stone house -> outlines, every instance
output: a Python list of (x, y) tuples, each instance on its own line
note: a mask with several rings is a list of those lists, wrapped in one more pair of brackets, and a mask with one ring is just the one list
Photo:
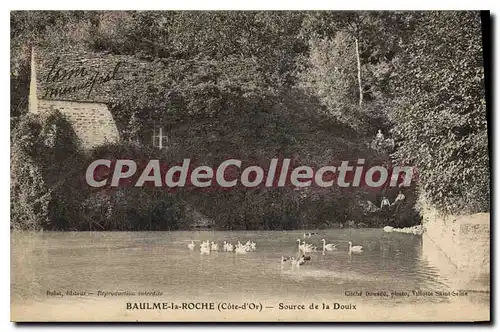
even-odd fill
[[(108, 142), (118, 142), (122, 137), (120, 127), (110, 110), (109, 105), (123, 97), (123, 92), (120, 87), (133, 84), (138, 85), (138, 91), (148, 88), (139, 86), (138, 81), (144, 81), (144, 75), (153, 76), (162, 74), (162, 69), (147, 61), (141, 61), (126, 55), (115, 55), (103, 53), (91, 53), (79, 50), (72, 50), (64, 51), (39, 48), (32, 50), (31, 59), (31, 74), (29, 94), (29, 113), (39, 114), (51, 109), (56, 109), (64, 115), (71, 125), (84, 150), (89, 150), (95, 147)], [(168, 141), (167, 131), (161, 124), (154, 122), (140, 136), (142, 144), (151, 144), (160, 148), (165, 148)]]

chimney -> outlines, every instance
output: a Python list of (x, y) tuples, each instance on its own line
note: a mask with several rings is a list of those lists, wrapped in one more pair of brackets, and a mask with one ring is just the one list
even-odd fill
[(34, 47), (32, 47), (31, 54), (31, 63), (30, 68), (31, 74), (30, 78), (29, 97), (29, 103), (28, 110), (30, 113), (34, 113), (37, 114), (38, 112), (38, 105), (37, 90), (36, 69), (35, 52)]

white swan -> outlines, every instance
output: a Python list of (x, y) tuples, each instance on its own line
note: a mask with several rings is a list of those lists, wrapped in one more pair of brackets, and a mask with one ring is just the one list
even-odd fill
[(326, 244), (326, 240), (324, 239), (322, 239), (323, 247), (323, 251), (332, 251), (337, 249), (336, 246), (337, 245), (331, 244)]
[(302, 251), (305, 246), (305, 241), (304, 244), (301, 244), (301, 240), (299, 239), (295, 240), (298, 242), (298, 250), (299, 252)]
[(205, 254), (209, 255), (210, 253), (210, 247), (205, 246), (201, 246), (200, 249), (200, 254), (203, 254), (201, 255)]
[(349, 252), (362, 252), (363, 248), (362, 246), (352, 246), (352, 242), (351, 241), (347, 242), (349, 243)]
[(306, 260), (305, 254), (304, 256), (303, 254), (300, 258), (296, 259), (295, 263), (298, 268), (299, 266), (304, 264)]
[(234, 251), (234, 247), (231, 243), (227, 243), (227, 246), (226, 251), (230, 252)]
[(308, 253), (317, 251), (317, 247), (316, 247), (311, 244), (307, 244), (306, 245), (305, 240), (301, 246), (299, 246), (299, 252), (302, 251), (304, 253)]
[(195, 247), (194, 241), (192, 239), (191, 241), (188, 245), (189, 250), (193, 251)]
[(212, 240), (211, 245), (211, 250), (214, 251), (218, 251), (218, 244), (213, 242)]
[(210, 243), (207, 241), (200, 243), (200, 254), (210, 254)]
[(386, 226), (382, 229), (386, 232), (393, 232), (394, 228), (390, 226)]
[(244, 245), (239, 241), (238, 240), (238, 244), (235, 247), (234, 251), (238, 254), (246, 254), (249, 250), (250, 252), (250, 247), (248, 243)]
[(235, 253), (240, 254), (246, 254), (247, 252), (247, 251), (244, 246), (236, 246), (235, 251)]

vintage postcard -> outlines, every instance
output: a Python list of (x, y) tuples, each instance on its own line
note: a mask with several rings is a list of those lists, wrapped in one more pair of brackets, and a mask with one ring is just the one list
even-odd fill
[(482, 322), (490, 320), (490, 162), (488, 137), (490, 28), (490, 12), (460, 11), (11, 11), (11, 156), (11, 320), (17, 322), (151, 322)]

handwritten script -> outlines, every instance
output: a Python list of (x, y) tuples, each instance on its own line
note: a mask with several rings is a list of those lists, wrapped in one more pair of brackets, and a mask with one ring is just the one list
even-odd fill
[(120, 67), (122, 66), (122, 62), (117, 62), (112, 71), (106, 72), (97, 71), (83, 67), (78, 67), (66, 69), (60, 66), (60, 57), (58, 57), (51, 66), (50, 70), (45, 78), (45, 83), (69, 83), (70, 79), (74, 84), (68, 84), (64, 86), (48, 87), (44, 94), (44, 98), (57, 97), (66, 94), (73, 93), (77, 91), (87, 89), (87, 98), (90, 98), (92, 91), (99, 85), (114, 80), (121, 80), (124, 78), (120, 76)]

